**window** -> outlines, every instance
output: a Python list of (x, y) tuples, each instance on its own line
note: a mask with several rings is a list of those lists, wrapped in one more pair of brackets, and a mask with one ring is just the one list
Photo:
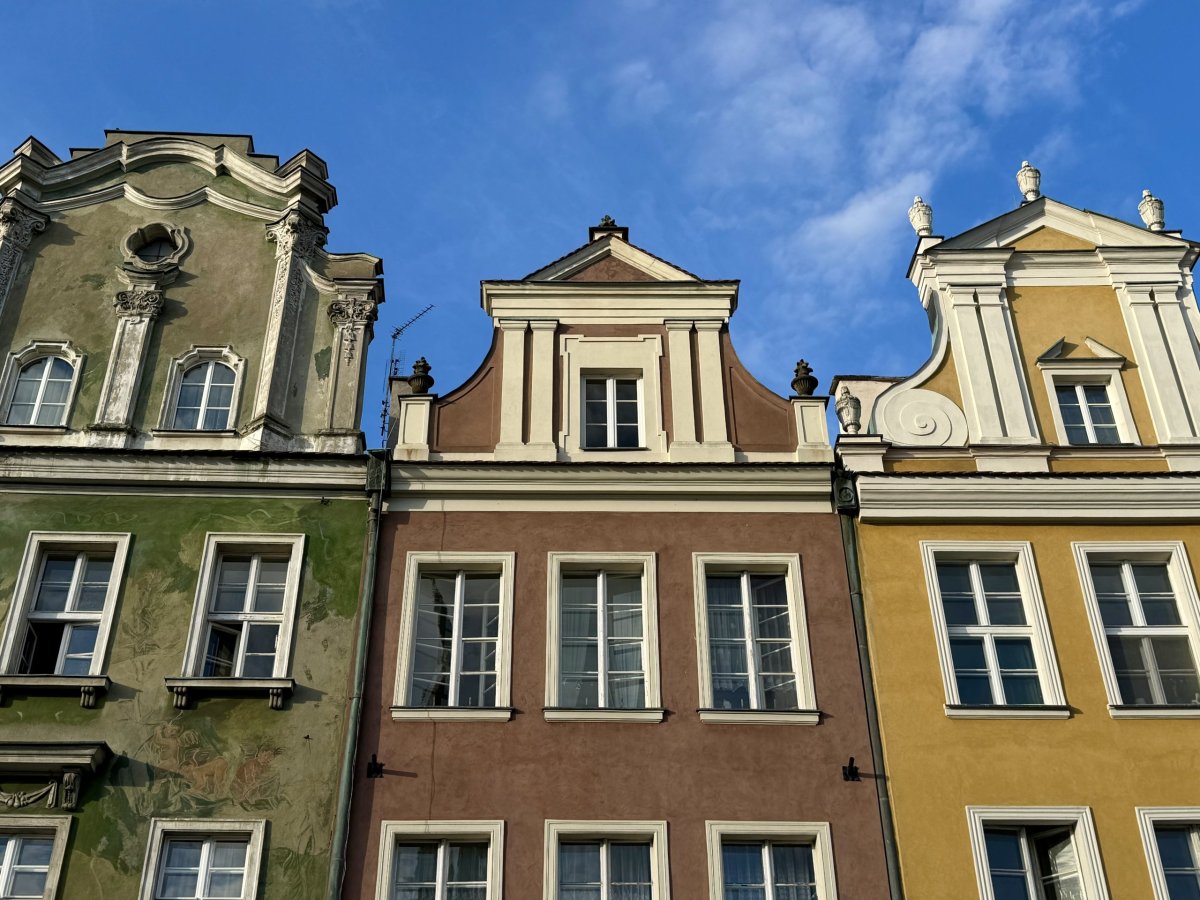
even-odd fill
[(86, 676), (102, 674), (104, 667), (104, 652), (130, 538), (129, 534), (31, 532), (29, 536), (0, 650), (3, 663), (0, 671), (10, 674), (57, 676)]
[(828, 823), (707, 822), (711, 900), (834, 900), (837, 895), (834, 875), (830, 831)]
[(1182, 544), (1105, 545), (1099, 544), (1074, 544), (1089, 614), (1114, 714), (1155, 714), (1153, 707), (1182, 708), (1191, 714), (1200, 714), (1200, 679), (1197, 672), (1197, 600)]
[(1060, 384), (1055, 387), (1059, 410), (1069, 444), (1116, 444), (1121, 442), (1107, 386), (1100, 384)]
[(235, 428), (243, 378), (244, 361), (234, 354), (231, 347), (193, 347), (188, 352), (173, 360), (168, 384), (164, 393), (159, 429), (169, 432), (226, 431)]
[(607, 376), (584, 378), (584, 448), (634, 449), (642, 447), (641, 378)]
[(500, 900), (502, 893), (503, 824), (499, 821), (383, 821), (382, 828), (376, 897), (391, 900)]
[(188, 676), (218, 679), (251, 679), (284, 678), (290, 670), (290, 649), (303, 553), (304, 535), (261, 535), (209, 533), (206, 540), (185, 667)]
[(511, 623), (513, 554), (409, 553), (406, 572), (404, 613), (397, 671), (397, 693), (392, 715), (397, 718), (508, 718), (511, 714), (509, 695), (509, 638)]
[(550, 820), (546, 822), (545, 900), (667, 900), (670, 895), (669, 884), (666, 822), (589, 822)]
[(135, 255), (144, 262), (151, 263), (160, 263), (174, 255), (177, 249), (174, 243), (166, 237), (160, 237), (151, 240), (141, 246), (135, 251)]
[(981, 896), (986, 900), (1107, 900), (1108, 895), (1103, 876), (1091, 813), (1087, 808), (994, 808), (968, 807), (968, 820)]
[(546, 719), (557, 720), (625, 719), (639, 721), (662, 721), (657, 658), (657, 614), (655, 560), (653, 553), (550, 553), (548, 560), (548, 633)]
[(151, 830), (139, 900), (215, 900), (219, 898), (249, 900), (257, 895), (258, 875), (265, 831), (265, 821), (191, 820), (151, 819)]
[(955, 543), (921, 542), (946, 692), (947, 714), (954, 716), (1056, 717), (1070, 715), (1062, 691), (1029, 543)]
[(180, 430), (223, 430), (228, 428), (235, 378), (234, 370), (219, 362), (210, 360), (193, 367), (184, 374), (180, 386), (172, 428)]
[(1156, 900), (1194, 900), (1200, 896), (1200, 808), (1139, 808), (1137, 812)]
[(730, 555), (694, 554), (701, 693), (701, 717), (706, 721), (789, 721), (815, 724), (818, 720), (807, 643), (807, 629), (800, 592), (799, 561), (798, 556), (764, 554)]
[(22, 368), (17, 378), (14, 392), (8, 406), (6, 425), (62, 426), (65, 422), (68, 402), (74, 379), (74, 369), (65, 360), (53, 357), (43, 357)]
[(21, 816), (17, 817), (0, 817), (0, 898), (55, 898), (71, 817)]

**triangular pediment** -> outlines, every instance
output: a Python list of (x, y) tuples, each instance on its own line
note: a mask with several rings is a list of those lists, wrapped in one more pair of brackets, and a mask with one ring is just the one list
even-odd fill
[(1087, 210), (1078, 209), (1046, 197), (1041, 197), (936, 245), (938, 249), (954, 250), (1010, 248), (1022, 251), (1069, 251), (1092, 250), (1098, 247), (1177, 247), (1189, 245), (1188, 241), (1166, 232), (1153, 232), (1143, 227)]
[(1091, 337), (1085, 337), (1079, 342), (1074, 342), (1062, 337), (1038, 357), (1040, 362), (1084, 361), (1095, 362), (1123, 363), (1126, 359), (1123, 355)]
[(671, 282), (700, 280), (697, 276), (667, 262), (613, 234), (607, 234), (584, 245), (525, 277), (524, 281), (623, 282), (656, 281)]

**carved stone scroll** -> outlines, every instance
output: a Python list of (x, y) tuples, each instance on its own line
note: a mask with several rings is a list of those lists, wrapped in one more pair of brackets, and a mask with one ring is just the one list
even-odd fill
[(967, 442), (967, 423), (963, 412), (948, 398), (931, 390), (909, 389), (892, 394), (886, 393), (880, 397), (876, 409), (876, 417), (881, 427), (883, 437), (897, 445), (923, 446), (965, 446)]
[(11, 196), (0, 202), (0, 310), (2, 310), (13, 283), (24, 253), (35, 235), (44, 231), (49, 220), (47, 216), (30, 208), (15, 197)]

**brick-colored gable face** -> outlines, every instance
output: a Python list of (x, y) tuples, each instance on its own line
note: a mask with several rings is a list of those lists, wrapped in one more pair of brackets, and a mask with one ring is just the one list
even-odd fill
[(611, 256), (607, 256), (579, 271), (570, 276), (567, 280), (581, 282), (645, 282), (658, 280), (651, 275), (621, 260)]

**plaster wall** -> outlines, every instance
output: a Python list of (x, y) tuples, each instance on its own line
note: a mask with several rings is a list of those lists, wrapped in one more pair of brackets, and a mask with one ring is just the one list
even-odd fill
[[(1200, 786), (1194, 771), (1195, 719), (1112, 720), (1070, 542), (1183, 540), (1193, 565), (1200, 553), (1200, 526), (980, 524), (927, 524), (919, 525), (859, 525), (860, 552), (874, 676), (906, 895), (917, 900), (961, 900), (978, 896), (965, 810), (967, 805), (1026, 806), (1091, 806), (1112, 900), (1144, 900), (1151, 895), (1148, 868), (1134, 810), (1137, 805), (1200, 806)], [(1071, 718), (1064, 720), (968, 720), (947, 718), (943, 708), (945, 697), (919, 544), (921, 540), (1030, 541)]]
[[(389, 773), (375, 781), (359, 777), (354, 789), (350, 859), (356, 861), (344, 895), (349, 900), (374, 897), (381, 820), (505, 819), (505, 897), (515, 900), (542, 897), (543, 833), (545, 818), (668, 820), (672, 897), (708, 897), (705, 819), (831, 821), (838, 882), (842, 897), (884, 898), (886, 889), (876, 792), (869, 774), (859, 783), (843, 782), (840, 768), (852, 754), (862, 763), (870, 758), (863, 701), (837, 516), (730, 513), (720, 519), (679, 514), (451, 513), (387, 513), (382, 538), (359, 758), (376, 752)], [(824, 715), (819, 726), (703, 724), (699, 720), (692, 552), (765, 551), (800, 553), (817, 701)], [(508, 722), (395, 722), (391, 718), (406, 552), (433, 550), (516, 552), (512, 671), (514, 718)], [(547, 552), (568, 551), (654, 551), (657, 556), (661, 684), (667, 715), (664, 723), (547, 723), (542, 716), (545, 693)]]

